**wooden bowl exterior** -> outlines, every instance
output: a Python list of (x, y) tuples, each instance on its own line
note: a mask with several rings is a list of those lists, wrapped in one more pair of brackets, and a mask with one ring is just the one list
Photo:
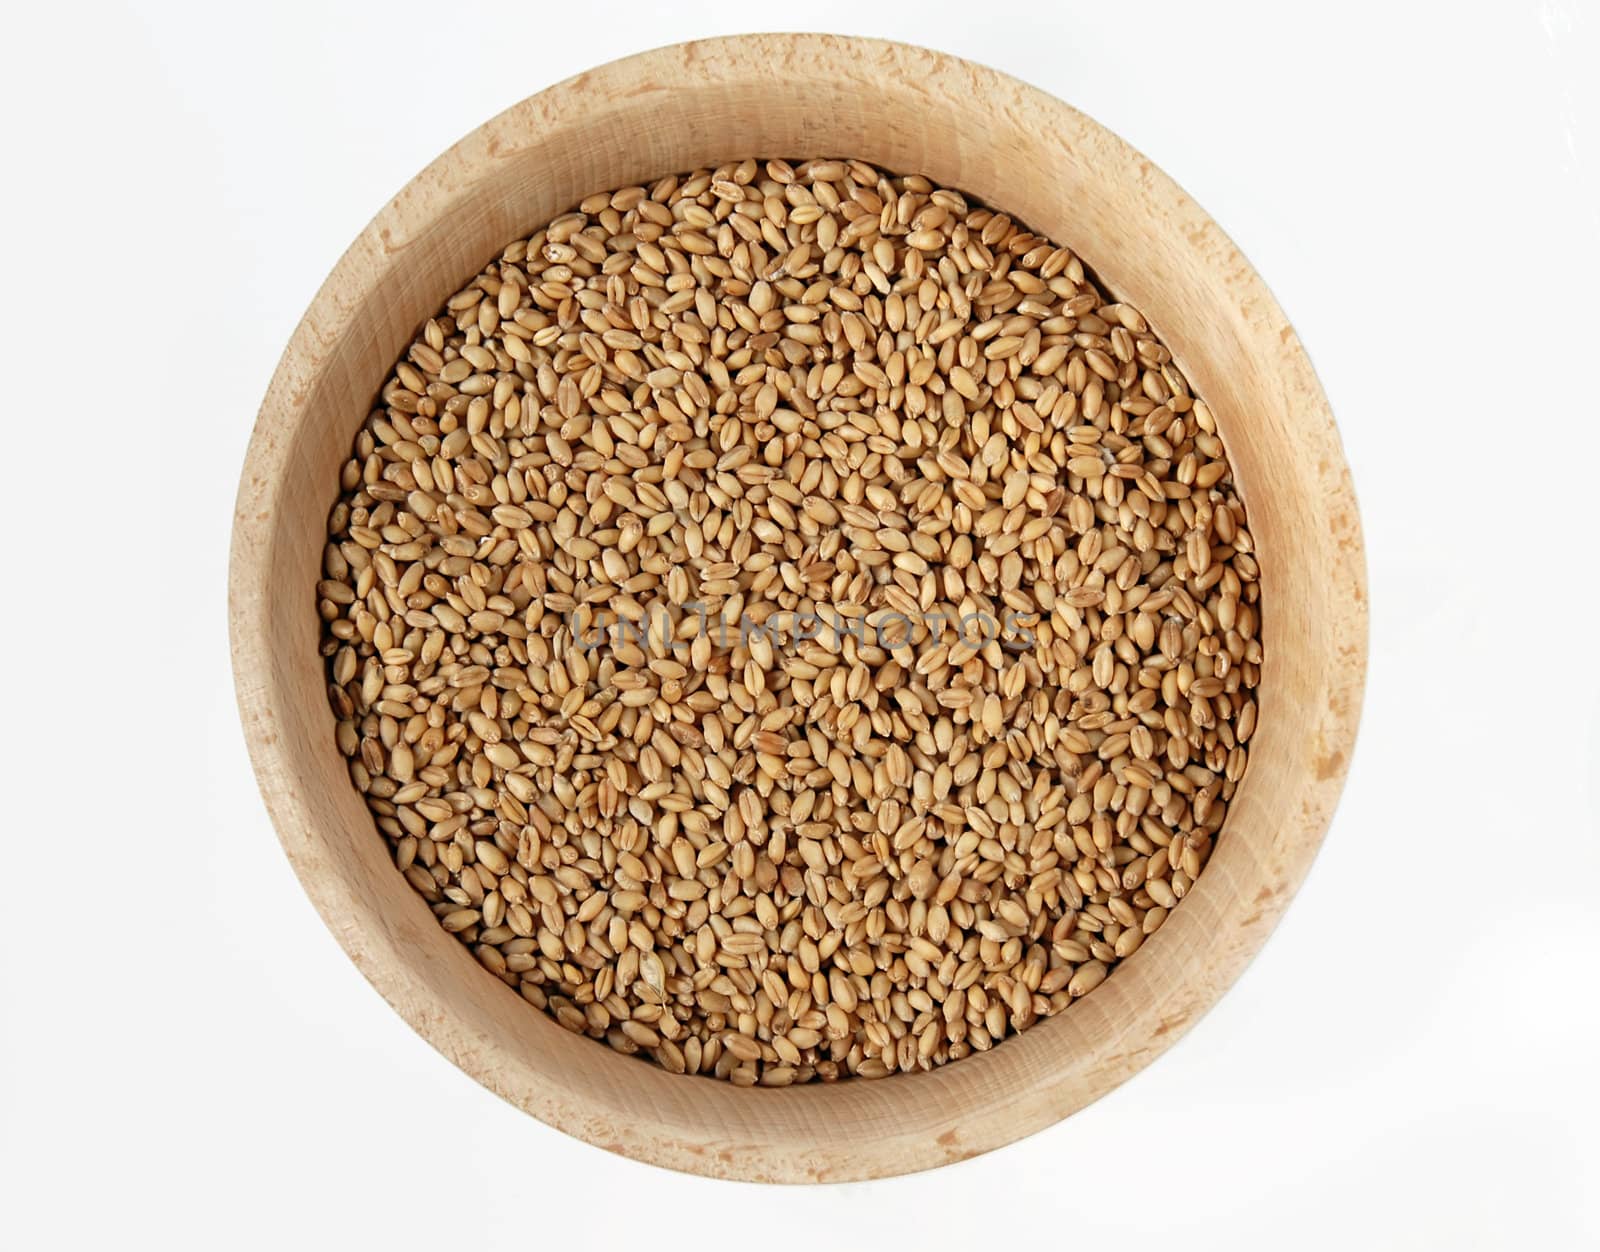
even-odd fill
[[(761, 35), (676, 45), (604, 66), (542, 92), (487, 123), (434, 162), (380, 212), (334, 269), (292, 338), (264, 401), (242, 474), (233, 539), (230, 618), (238, 699), (256, 772), (277, 829), (305, 889), (351, 958), (404, 1018), (459, 1067), (512, 1103), (568, 1133), (630, 1157), (712, 1176), (775, 1181), (851, 1180), (897, 1174), (964, 1158), (1020, 1138), (1083, 1107), (1156, 1058), (1219, 998), (1265, 941), (1309, 867), (1338, 797), (1356, 732), (1365, 665), (1366, 614), (1363, 555), (1356, 504), (1333, 419), (1307, 357), (1267, 288), (1225, 235), (1161, 170), (1066, 104), (992, 70), (911, 46), (819, 35)], [(1248, 508), (1262, 570), (1265, 662), (1250, 765), (1210, 862), (1181, 909), (1092, 995), (1000, 1047), (928, 1073), (768, 1091), (679, 1077), (563, 1030), (483, 971), (395, 870), (335, 746), (311, 597), (340, 466), (385, 374), (423, 320), (509, 242), (594, 191), (747, 156), (852, 156), (966, 191), (1079, 252), (1114, 293), (1140, 307), (1216, 414)]]

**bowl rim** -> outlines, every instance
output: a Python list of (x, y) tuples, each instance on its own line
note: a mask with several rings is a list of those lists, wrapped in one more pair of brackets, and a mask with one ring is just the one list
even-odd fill
[[(977, 1154), (1022, 1138), (1096, 1100), (1155, 1059), (1220, 999), (1258, 952), (1292, 898), (1320, 846), (1346, 776), (1358, 726), (1366, 665), (1366, 574), (1356, 501), (1329, 406), (1303, 349), (1266, 285), (1227, 236), (1176, 183), (1120, 138), (1071, 106), (1000, 71), (937, 52), (893, 41), (818, 34), (728, 36), (670, 45), (622, 58), (566, 79), (504, 110), (454, 144), (405, 185), (371, 220), (329, 273), (284, 350), (252, 432), (236, 504), (229, 572), (229, 616), (235, 687), (252, 765), (277, 834), (303, 887), (332, 933), (369, 982), (416, 1032), (484, 1086), (567, 1134), (637, 1159), (708, 1176), (777, 1181), (856, 1180), (911, 1172)], [(1296, 431), (1317, 442), (1325, 457), (1323, 508), (1344, 518), (1344, 532), (1323, 575), (1341, 591), (1346, 609), (1336, 629), (1340, 654), (1328, 662), (1334, 709), (1319, 727), (1327, 767), (1274, 852), (1277, 887), (1258, 896), (1245, 933), (1197, 974), (1182, 1011), (1151, 1025), (1142, 1038), (1111, 1041), (1120, 1052), (1068, 1081), (1050, 1074), (1033, 1075), (1031, 1089), (1006, 1099), (1004, 1113), (971, 1136), (886, 1132), (883, 1143), (833, 1167), (819, 1167), (814, 1144), (772, 1145), (754, 1162), (685, 1141), (683, 1129), (643, 1116), (628, 1126), (557, 1089), (533, 1095), (503, 1077), (504, 1056), (480, 1038), (465, 1040), (402, 964), (376, 917), (347, 883), (333, 878), (315, 845), (316, 818), (295, 782), (294, 766), (277, 727), (286, 684), (261, 609), (273, 536), (274, 467), (282, 467), (333, 326), (348, 324), (362, 266), (415, 219), (431, 188), (458, 186), (495, 138), (526, 123), (529, 109), (578, 110), (597, 93), (620, 93), (638, 84), (669, 82), (707, 64), (754, 73), (771, 62), (778, 48), (789, 66), (847, 56), (886, 59), (959, 77), (985, 96), (1077, 132), (1140, 173), (1142, 192), (1177, 222), (1203, 234), (1210, 263), (1227, 268), (1230, 291), (1277, 331), (1283, 347), (1274, 365), (1290, 378), (1296, 401)], [(806, 1099), (819, 1088), (741, 1092), (745, 1099)], [(877, 1080), (870, 1087), (926, 1082), (935, 1075), (915, 1074)], [(1114, 979), (1096, 996), (1114, 999)]]

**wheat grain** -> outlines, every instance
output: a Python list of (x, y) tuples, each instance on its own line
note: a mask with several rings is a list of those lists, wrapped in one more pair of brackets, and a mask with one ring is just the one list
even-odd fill
[(925, 1069), (986, 1049), (1089, 993), (1159, 928), (1202, 871), (1246, 765), (1261, 660), (1258, 563), (1214, 419), (1138, 310), (1106, 298), (1076, 255), (950, 190), (850, 161), (746, 161), (595, 195), (505, 251), (424, 325), (386, 382), (343, 470), (317, 594), (338, 746), (404, 876), (484, 967), (566, 1028), (680, 1072), (769, 1086)]

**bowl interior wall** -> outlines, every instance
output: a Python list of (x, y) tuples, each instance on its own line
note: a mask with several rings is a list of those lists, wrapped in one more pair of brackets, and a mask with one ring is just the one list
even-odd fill
[[(602, 68), (524, 102), (465, 140), (411, 184), (357, 241), (309, 312), (269, 394), (242, 488), (233, 605), (241, 703), (274, 819), (309, 893), (361, 968), (408, 1019), (454, 1061), (512, 1101), (591, 1142), (670, 1165), (739, 1177), (832, 1178), (894, 1173), (972, 1154), (1043, 1126), (1095, 1098), (1158, 1054), (1216, 999), (1260, 944), (1308, 866), (1342, 776), (1360, 688), (1360, 537), (1338, 446), (1320, 391), (1282, 315), (1224, 235), (1151, 164), (1070, 108), (999, 75), (916, 49), (846, 40), (761, 38), (672, 48)], [(1112, 291), (1141, 308), (1217, 415), (1244, 495), (1263, 570), (1267, 659), (1250, 767), (1210, 864), (1181, 909), (1093, 995), (992, 1052), (925, 1074), (780, 1091), (738, 1091), (720, 1083), (679, 1078), (563, 1031), (483, 971), (394, 869), (334, 746), (311, 597), (339, 468), (389, 369), (426, 317), (508, 243), (593, 191), (745, 156), (850, 155), (959, 189), (1077, 251)]]

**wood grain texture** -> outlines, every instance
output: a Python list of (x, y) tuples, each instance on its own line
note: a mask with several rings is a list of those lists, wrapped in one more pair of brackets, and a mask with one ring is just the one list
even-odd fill
[[(232, 553), (230, 618), (238, 700), (260, 786), (283, 844), (310, 897), (355, 963), (404, 1018), (448, 1058), (504, 1098), (571, 1135), (642, 1160), (709, 1175), (775, 1181), (850, 1180), (909, 1172), (996, 1148), (1075, 1112), (1151, 1062), (1219, 998), (1265, 941), (1309, 867), (1336, 802), (1354, 741), (1365, 667), (1366, 596), (1358, 512), (1333, 420), (1307, 357), (1266, 287), (1225, 235), (1168, 177), (1113, 135), (1063, 103), (989, 69), (907, 45), (815, 35), (762, 35), (677, 45), (604, 66), (534, 96), (481, 127), (427, 168), (372, 221), (327, 279), (289, 343), (260, 413), (240, 483)], [(971, 193), (1080, 253), (1112, 292), (1140, 307), (1216, 414), (1247, 506), (1261, 564), (1265, 659), (1250, 765), (1206, 871), (1168, 922), (1087, 999), (996, 1049), (924, 1074), (768, 1091), (673, 1075), (563, 1030), (481, 969), (395, 870), (333, 742), (312, 594), (339, 467), (384, 378), (420, 323), (508, 243), (591, 192), (748, 155), (857, 157)]]

